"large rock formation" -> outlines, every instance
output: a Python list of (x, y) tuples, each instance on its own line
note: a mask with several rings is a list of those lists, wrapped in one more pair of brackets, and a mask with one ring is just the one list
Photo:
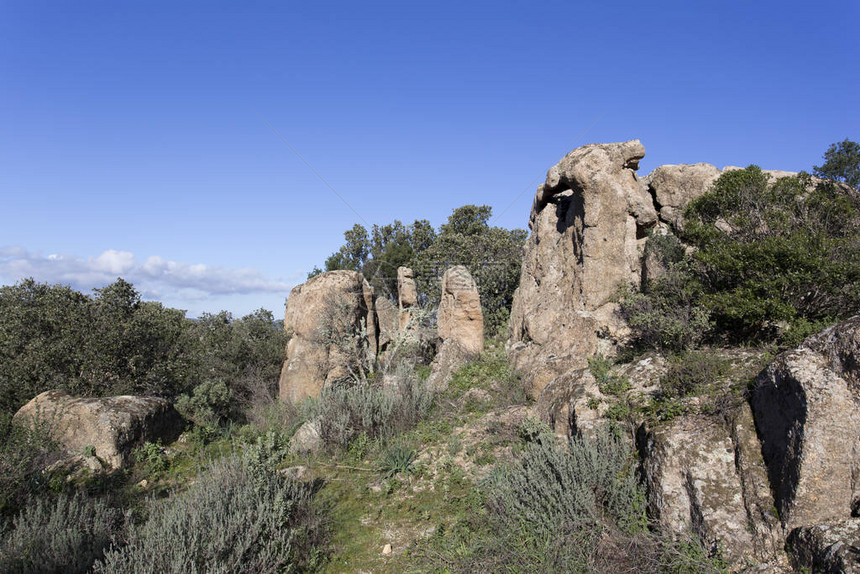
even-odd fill
[(407, 330), (414, 319), (414, 308), (417, 304), (417, 290), (412, 269), (402, 266), (398, 268), (398, 299), (400, 316), (399, 320), (400, 330)]
[(442, 278), (441, 287), (441, 298), (437, 315), (437, 329), (441, 344), (431, 366), (431, 373), (428, 379), (428, 387), (438, 390), (447, 388), (448, 380), (453, 371), (473, 357), (483, 351), (484, 343), (483, 318), (477, 286), (465, 266), (455, 266), (446, 270)]
[(555, 377), (571, 369), (584, 367), (586, 358), (598, 352), (610, 353), (616, 339), (624, 336), (624, 326), (615, 316), (616, 305), (613, 301), (619, 284), (638, 283), (641, 275), (640, 248), (647, 231), (659, 221), (651, 196), (636, 178), (635, 171), (645, 151), (638, 139), (624, 143), (588, 145), (574, 150), (548, 172), (545, 183), (539, 187), (534, 200), (529, 224), (531, 232), (525, 248), (520, 284), (515, 296), (510, 321), (509, 350), (515, 367), (524, 373), (535, 397)]
[(857, 361), (860, 356), (860, 317), (855, 317), (836, 325), (808, 339), (797, 349), (781, 354), (758, 378), (751, 402), (762, 444), (762, 450), (782, 521), (788, 529), (803, 525), (818, 524), (860, 514), (860, 381), (860, 372)]
[(281, 399), (296, 402), (308, 397), (317, 397), (326, 384), (349, 377), (351, 372), (356, 372), (362, 362), (372, 361), (377, 352), (377, 332), (372, 289), (359, 272), (340, 270), (323, 273), (294, 288), (287, 301), (284, 324), (288, 339), (285, 362), (279, 380), (279, 394)]
[(665, 165), (657, 167), (652, 173), (642, 179), (642, 184), (652, 194), (661, 219), (675, 226), (680, 226), (684, 208), (693, 200), (703, 195), (720, 175), (720, 170), (711, 164), (703, 163), (698, 163), (691, 165)]
[[(860, 395), (860, 315), (807, 339), (800, 347), (780, 355), (759, 376), (746, 404), (734, 393), (716, 412), (708, 397), (687, 397), (670, 416), (645, 419), (640, 410), (661, 397), (660, 378), (666, 367), (660, 356), (651, 356), (613, 372), (630, 382), (621, 397), (606, 396), (588, 367), (588, 358), (599, 353), (610, 356), (628, 335), (613, 298), (620, 283), (637, 286), (646, 272), (652, 277), (661, 271), (643, 260), (644, 238), (651, 232), (672, 233), (682, 229), (685, 206), (708, 191), (722, 171), (708, 164), (662, 166), (638, 181), (635, 171), (645, 151), (636, 140), (624, 143), (588, 145), (574, 150), (549, 171), (533, 202), (519, 288), (515, 294), (507, 346), (513, 366), (523, 375), (536, 400), (533, 410), (559, 434), (587, 434), (620, 412), (638, 428), (637, 441), (651, 518), (668, 531), (692, 533), (721, 553), (734, 570), (757, 564), (761, 572), (787, 569), (787, 549), (795, 565), (820, 571), (860, 571)], [(764, 171), (772, 179), (796, 175), (790, 172)]]
[(42, 393), (23, 406), (13, 417), (14, 424), (44, 424), (55, 434), (58, 441), (71, 455), (79, 454), (89, 447), (94, 447), (96, 456), (113, 469), (123, 468), (134, 448), (146, 442), (173, 442), (183, 430), (184, 422), (166, 399), (151, 397), (121, 396), (101, 398), (74, 398), (61, 390), (53, 390)]
[(441, 285), (441, 296), (437, 318), (437, 325), (439, 337), (446, 343), (456, 343), (468, 354), (478, 354), (483, 351), (484, 341), (483, 316), (477, 286), (468, 270), (465, 266), (459, 265), (447, 269), (442, 278)]

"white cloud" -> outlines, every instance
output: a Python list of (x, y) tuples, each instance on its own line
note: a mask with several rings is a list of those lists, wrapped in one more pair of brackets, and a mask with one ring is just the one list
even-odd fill
[(224, 296), (243, 295), (286, 295), (293, 285), (278, 279), (271, 279), (252, 268), (232, 269), (202, 264), (191, 264), (167, 260), (159, 256), (149, 256), (141, 263), (131, 252), (108, 250), (95, 257), (84, 258), (70, 255), (52, 254), (45, 256), (18, 246), (0, 247), (0, 281), (14, 282), (30, 276), (40, 282), (68, 284), (83, 292), (109, 284), (120, 276), (134, 284), (137, 290), (147, 298), (159, 299), (171, 306), (191, 301), (203, 301), (214, 296), (223, 301)]

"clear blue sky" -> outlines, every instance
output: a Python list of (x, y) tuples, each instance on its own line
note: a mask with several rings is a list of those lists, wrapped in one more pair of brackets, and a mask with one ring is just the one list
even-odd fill
[[(720, 166), (757, 164), (769, 169), (810, 170), (831, 142), (860, 138), (860, 51), (857, 40), (860, 6), (855, 0), (806, 2), (525, 2), (131, 2), (0, 1), (0, 284), (11, 284), (28, 275), (88, 291), (123, 275), (145, 295), (196, 314), (227, 309), (240, 316), (262, 305), (281, 317), (288, 290), (342, 243), (342, 232), (354, 224), (425, 218), (438, 226), (454, 207), (468, 203), (492, 205), (499, 226), (525, 228), (534, 189), (549, 167), (572, 148), (587, 143), (641, 139), (647, 150), (641, 175), (661, 164), (706, 161)], [(360, 221), (266, 125), (268, 121), (361, 216)]]

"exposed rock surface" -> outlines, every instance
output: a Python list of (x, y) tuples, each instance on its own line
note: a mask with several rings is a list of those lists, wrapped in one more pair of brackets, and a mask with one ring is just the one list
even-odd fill
[(446, 388), (451, 375), (455, 370), (483, 351), (484, 344), (483, 318), (477, 286), (465, 266), (455, 266), (446, 270), (442, 278), (440, 303), (437, 315), (437, 329), (441, 344), (431, 365), (431, 372), (427, 382), (429, 389), (440, 390)]
[(686, 205), (706, 192), (721, 173), (719, 169), (712, 165), (705, 163), (699, 163), (691, 165), (665, 165), (657, 167), (654, 171), (642, 180), (643, 185), (648, 189), (654, 198), (662, 220), (677, 226), (681, 223), (681, 216)]
[(402, 267), (398, 267), (398, 288), (399, 310), (400, 313), (399, 324), (401, 330), (407, 329), (413, 318), (413, 313), (412, 308), (417, 305), (417, 291), (412, 268)]
[(643, 470), (649, 497), (649, 514), (670, 531), (694, 534), (714, 549), (718, 549), (730, 563), (743, 563), (746, 558), (754, 558), (756, 562), (778, 561), (782, 533), (770, 494), (750, 412), (744, 408), (730, 430), (714, 417), (692, 416), (682, 417), (650, 431), (640, 430), (640, 448), (643, 458)]
[(786, 545), (789, 550), (793, 564), (797, 570), (831, 574), (853, 574), (860, 573), (860, 519), (851, 518), (833, 523), (796, 528), (789, 536)]
[(854, 317), (808, 339), (797, 349), (783, 353), (758, 377), (751, 401), (762, 446), (762, 450), (781, 518), (788, 529), (803, 525), (823, 523), (856, 514), (860, 503), (860, 405), (857, 394), (857, 359), (860, 346), (860, 317)]
[(318, 420), (307, 421), (301, 425), (290, 440), (289, 445), (290, 452), (295, 453), (314, 453), (319, 451), (322, 447), (323, 443), (320, 431), (320, 424)]
[(384, 296), (376, 297), (375, 306), (376, 317), (379, 332), (378, 341), (379, 352), (383, 353), (392, 342), (396, 341), (400, 328), (400, 314), (397, 307)]
[(373, 357), (376, 353), (377, 336), (372, 289), (359, 272), (340, 270), (323, 273), (294, 288), (287, 301), (284, 323), (285, 331), (289, 338), (286, 350), (287, 355), (279, 380), (279, 394), (281, 399), (296, 402), (308, 397), (317, 397), (327, 383), (347, 377), (350, 365), (368, 356)]
[(179, 436), (184, 426), (183, 420), (166, 399), (151, 397), (123, 396), (99, 398), (74, 398), (63, 390), (54, 390), (41, 393), (21, 408), (12, 418), (15, 424), (27, 424), (35, 419), (40, 420), (55, 432), (61, 445), (73, 455), (81, 454), (87, 447), (94, 447), (96, 456), (113, 469), (122, 468), (134, 448), (144, 443), (157, 441), (172, 442)]
[(441, 298), (438, 310), (437, 321), (438, 334), (444, 343), (456, 343), (468, 354), (478, 354), (483, 351), (484, 343), (484, 337), (483, 318), (477, 286), (468, 270), (465, 266), (460, 265), (447, 269), (442, 278), (441, 287)]
[(552, 379), (571, 369), (585, 367), (584, 359), (598, 352), (610, 352), (615, 340), (624, 336), (624, 326), (615, 316), (614, 296), (619, 283), (638, 283), (641, 274), (640, 245), (648, 229), (657, 223), (658, 217), (649, 194), (637, 180), (635, 170), (645, 151), (638, 139), (624, 143), (588, 145), (574, 150), (548, 172), (545, 183), (538, 187), (530, 218), (531, 233), (526, 243), (519, 287), (515, 295), (510, 323), (509, 351), (515, 367), (525, 375), (535, 397)]

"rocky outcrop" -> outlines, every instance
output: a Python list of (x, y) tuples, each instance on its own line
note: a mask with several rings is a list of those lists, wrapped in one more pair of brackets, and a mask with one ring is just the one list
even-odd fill
[(477, 286), (466, 267), (462, 266), (455, 266), (446, 270), (442, 278), (441, 287), (441, 297), (437, 315), (437, 326), (438, 336), (441, 342), (431, 367), (431, 373), (428, 379), (429, 388), (439, 390), (446, 389), (451, 373), (483, 350), (484, 341), (483, 318)]
[(284, 324), (288, 339), (286, 355), (279, 382), (279, 395), (282, 400), (297, 402), (305, 398), (318, 396), (326, 384), (347, 378), (359, 368), (362, 362), (372, 361), (377, 351), (377, 332), (372, 289), (359, 272), (340, 270), (323, 273), (294, 288), (287, 301)]
[(384, 353), (391, 344), (396, 341), (400, 330), (400, 314), (397, 307), (385, 297), (381, 296), (376, 298), (375, 305), (376, 320), (378, 325), (378, 350), (380, 354)]
[(467, 354), (478, 354), (483, 351), (484, 341), (483, 316), (477, 286), (468, 270), (464, 265), (448, 268), (441, 279), (441, 296), (437, 318), (438, 335), (444, 343), (457, 343)]
[(534, 200), (529, 224), (531, 233), (526, 243), (519, 287), (515, 295), (511, 315), (508, 348), (515, 367), (524, 374), (535, 398), (553, 378), (571, 369), (584, 367), (586, 358), (598, 352), (610, 353), (616, 341), (624, 336), (624, 324), (615, 317), (616, 305), (613, 301), (619, 284), (628, 283), (638, 284), (641, 275), (640, 248), (648, 230), (658, 222), (658, 216), (650, 196), (637, 179), (635, 172), (645, 151), (638, 139), (624, 143), (588, 145), (574, 150), (548, 172), (545, 182), (539, 187)]
[(693, 200), (703, 195), (720, 175), (720, 170), (714, 166), (706, 163), (699, 163), (691, 165), (666, 165), (660, 166), (642, 180), (642, 184), (654, 198), (655, 206), (659, 211), (660, 219), (676, 227), (680, 226), (684, 208)]
[(830, 524), (823, 524), (797, 528), (789, 535), (786, 545), (790, 553), (793, 565), (798, 571), (828, 574), (860, 574), (860, 519), (852, 518)]
[(402, 331), (407, 329), (413, 320), (413, 309), (417, 304), (417, 290), (412, 269), (402, 266), (398, 268), (398, 284), (399, 322), (399, 326)]
[(90, 447), (94, 447), (96, 456), (111, 469), (124, 468), (133, 449), (145, 442), (173, 442), (183, 430), (184, 421), (166, 399), (153, 397), (122, 396), (99, 398), (74, 398), (62, 390), (53, 390), (42, 393), (23, 406), (13, 417), (13, 423), (22, 425), (36, 423), (47, 425), (60, 443), (72, 456), (79, 455)]
[(780, 562), (782, 533), (768, 488), (764, 466), (749, 409), (744, 408), (729, 429), (714, 417), (685, 416), (651, 430), (640, 429), (640, 450), (643, 460), (643, 473), (648, 493), (649, 513), (658, 523), (671, 532), (693, 534), (731, 563), (742, 563), (750, 557), (757, 562)]
[(780, 354), (757, 379), (751, 402), (770, 480), (782, 521), (788, 529), (804, 525), (824, 523), (857, 514), (860, 509), (860, 407), (857, 360), (860, 343), (860, 317), (854, 317), (808, 339), (797, 349)]

